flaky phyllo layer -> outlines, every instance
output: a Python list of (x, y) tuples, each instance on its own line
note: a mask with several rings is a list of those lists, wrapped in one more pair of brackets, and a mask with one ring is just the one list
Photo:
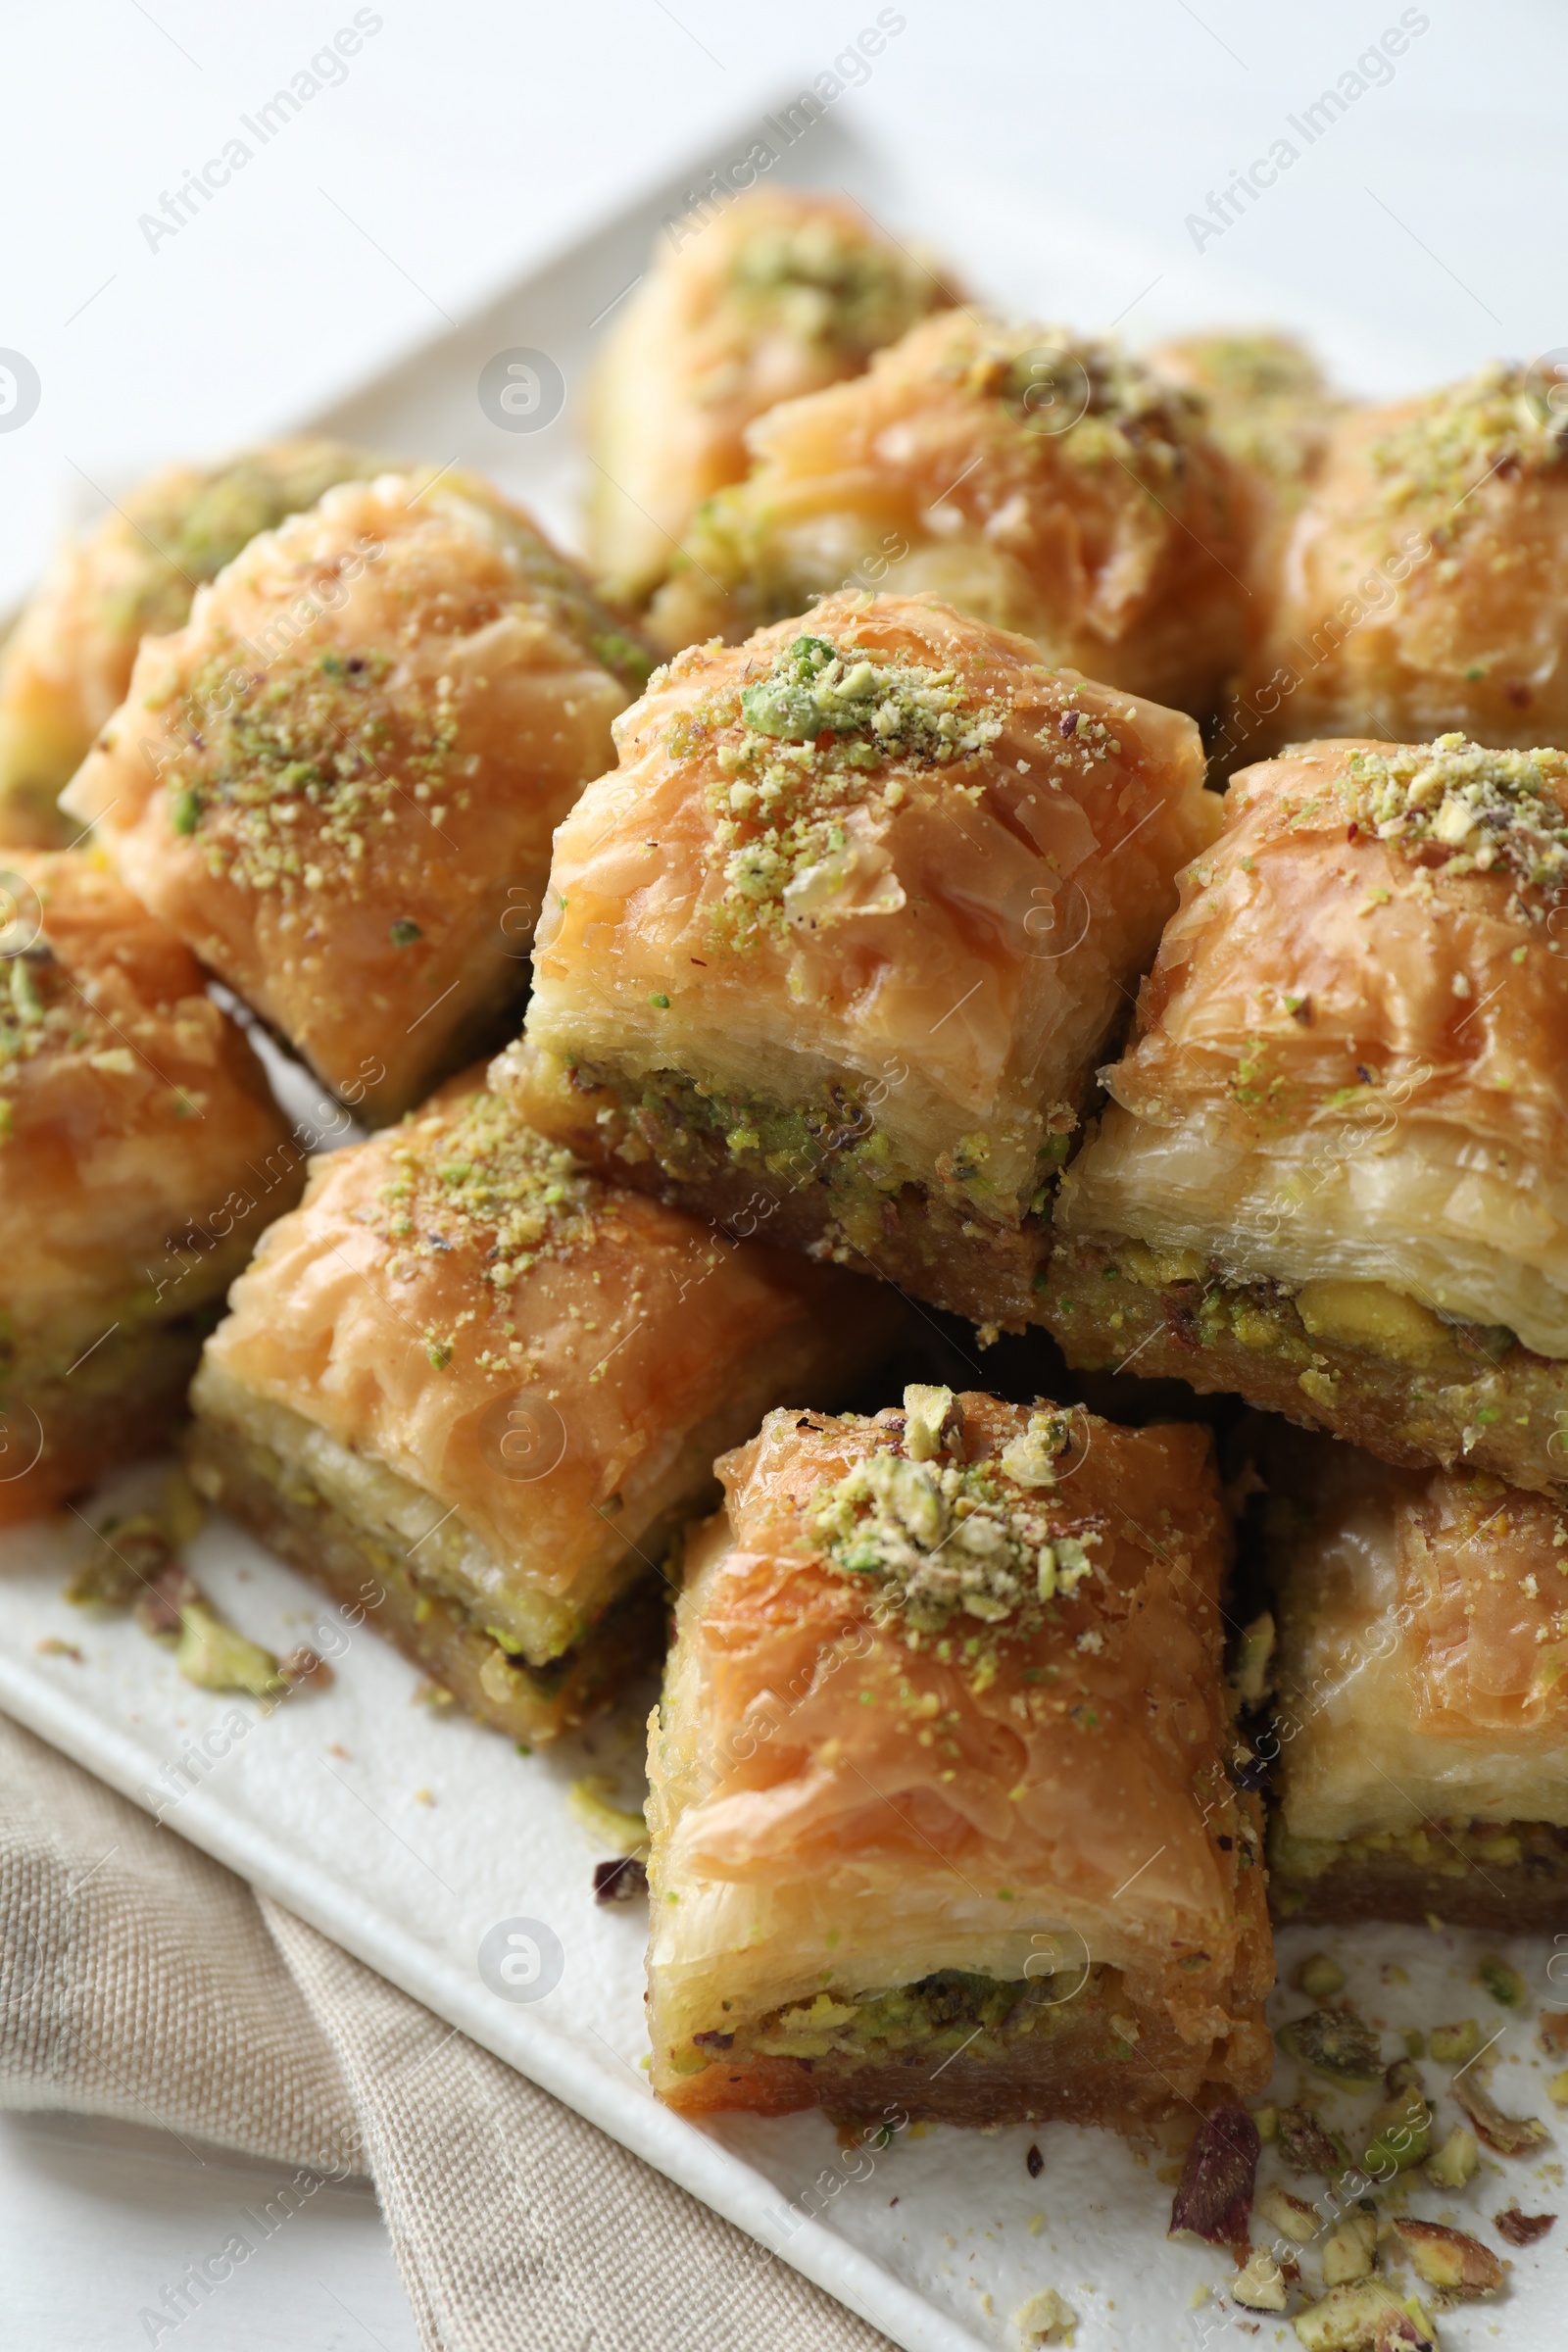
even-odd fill
[(1560, 1080), (1568, 1035), (1568, 946), (1556, 936), (1568, 911), (1568, 759), (1558, 752), (1495, 753), (1448, 736), (1430, 746), (1320, 744), (1241, 775), (1231, 789), (1220, 845), (1192, 866), (1144, 1001), (1139, 1041), (1105, 1078), (1114, 1104), (1068, 1180), (1058, 1223), (1079, 1240), (1129, 1236), (1161, 1251), (1188, 1250), (1237, 1282), (1377, 1284), (1412, 1302), (1412, 1318), (1503, 1329), (1539, 1356), (1568, 1358), (1568, 1109)]
[[(662, 1712), (652, 1735), (655, 1911), (651, 1957), (658, 2086), (689, 2104), (801, 2104), (829, 2094), (789, 2070), (798, 2057), (851, 2069), (899, 2062), (961, 2010), (933, 1979), (975, 1979), (976, 2067), (1023, 2035), (1041, 2050), (1072, 2027), (1079, 2056), (1122, 2038), (1132, 2085), (1141, 2033), (1191, 2084), (1250, 2069), (1262, 1895), (1251, 1816), (1225, 1774), (1227, 1710), (1217, 1668), (1222, 1519), (1204, 1436), (1185, 1428), (1127, 1433), (1084, 1415), (911, 1388), (901, 1410), (863, 1419), (774, 1413), (756, 1442), (721, 1463), (729, 1508), (694, 1544)], [(1165, 2097), (1164, 2086), (1141, 2081), (1124, 2105)]]
[[(1274, 1482), (1269, 1546), (1277, 1577), (1281, 1816), (1288, 1837), (1314, 1844), (1411, 1837), (1434, 1823), (1568, 1825), (1568, 1517), (1559, 1501), (1520, 1492), (1486, 1474), (1404, 1473), (1322, 1441), (1300, 1441), (1302, 1450)], [(1462, 1833), (1452, 1858), (1467, 1857)]]
[(452, 1083), (404, 1125), (319, 1163), (304, 1205), (274, 1228), (267, 1250), (233, 1288), (228, 1316), (212, 1338), (194, 1400), (205, 1422), (267, 1455), (272, 1485), (302, 1488), (365, 1538), (409, 1560), (414, 1581), (453, 1603), (504, 1648), (540, 1667), (572, 1646), (625, 1586), (662, 1557), (674, 1514), (707, 1506), (714, 1455), (781, 1396), (853, 1381), (887, 1341), (889, 1314), (837, 1272), (721, 1239), (663, 1205), (603, 1184), (471, 1076)]

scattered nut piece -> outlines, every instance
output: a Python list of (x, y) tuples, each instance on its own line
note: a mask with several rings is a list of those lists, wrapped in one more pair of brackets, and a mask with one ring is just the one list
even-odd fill
[(1013, 2315), (1013, 2324), (1026, 2347), (1045, 2346), (1064, 2341), (1069, 2330), (1076, 2325), (1076, 2314), (1054, 2289), (1046, 2288), (1031, 2296)]
[(1393, 2227), (1406, 2249), (1415, 2271), (1426, 2283), (1454, 2294), (1469, 2297), (1494, 2293), (1504, 2281), (1501, 2261), (1478, 2239), (1444, 2224), (1396, 2217)]
[(1553, 2077), (1548, 2086), (1548, 2095), (1554, 2105), (1568, 2107), (1568, 2070), (1564, 2070)]
[(57, 1636), (45, 1636), (34, 1643), (35, 1653), (44, 1656), (65, 1656), (79, 1664), (83, 1662), (83, 1654), (78, 1646)]
[(1497, 1956), (1490, 1955), (1481, 1959), (1476, 1972), (1476, 1980), (1499, 2005), (1509, 2008), (1521, 2007), (1528, 1999), (1528, 1988), (1523, 1978), (1517, 1970)]
[(1332, 2287), (1369, 2276), (1373, 2270), (1377, 2223), (1369, 2217), (1351, 2214), (1325, 2239), (1321, 2251), (1322, 2272), (1325, 2287)]
[(1415, 2297), (1401, 2298), (1375, 2277), (1331, 2288), (1320, 2301), (1298, 2314), (1293, 2325), (1305, 2352), (1436, 2352), (1436, 2333), (1429, 2317)]
[(1377, 2178), (1387, 2180), (1391, 2168), (1401, 2173), (1422, 2162), (1428, 2154), (1433, 2117), (1413, 2062), (1402, 2058), (1387, 2071), (1392, 2095), (1372, 2112), (1369, 2138), (1361, 2160), (1365, 2169)]
[(1456, 2065), (1465, 2063), (1475, 2055), (1480, 2045), (1479, 2026), (1475, 2018), (1466, 2018), (1456, 2023), (1433, 2028), (1430, 2034), (1430, 2052), (1433, 2059), (1440, 2063)]
[(1261, 2191), (1256, 2198), (1256, 2213), (1276, 2231), (1292, 2243), (1308, 2244), (1315, 2238), (1321, 2226), (1321, 2220), (1316, 2206), (1276, 2184)]
[(1253, 2120), (1258, 2131), (1260, 2141), (1266, 2144), (1274, 2140), (1277, 2134), (1278, 2117), (1276, 2108), (1270, 2104), (1251, 2111)]
[(1450, 2086), (1452, 2096), (1483, 2141), (1501, 2155), (1520, 2155), (1546, 2142), (1550, 2136), (1544, 2125), (1535, 2118), (1523, 2119), (1510, 2117), (1501, 2111), (1484, 2085), (1471, 2074), (1455, 2075)]
[(1230, 2291), (1233, 2301), (1250, 2310), (1271, 2312), (1284, 2312), (1288, 2299), (1286, 2281), (1272, 2253), (1264, 2246), (1252, 2250), (1248, 2261), (1231, 2282)]
[(1308, 2109), (1294, 2105), (1277, 2110), (1277, 2134), (1282, 2153), (1293, 2170), (1299, 2172), (1318, 2172), (1334, 2179), (1348, 2170), (1348, 2160), (1342, 2148)]
[(331, 1665), (311, 1647), (301, 1645), (279, 1660), (277, 1671), (284, 1684), (291, 1689), (307, 1684), (318, 1689), (329, 1688), (336, 1679)]
[(1172, 2206), (1169, 2234), (1189, 2232), (1214, 2244), (1239, 2245), (1247, 2240), (1260, 2142), (1253, 2117), (1238, 2105), (1221, 2107), (1203, 2121), (1189, 2147)]
[(613, 1860), (596, 1862), (593, 1878), (595, 1901), (600, 1904), (631, 1902), (639, 1895), (646, 1896), (650, 1887), (645, 1861), (633, 1856), (624, 1856)]
[(1558, 2011), (1542, 2011), (1537, 2018), (1538, 2036), (1543, 2050), (1549, 2056), (1568, 2056), (1568, 2010)]
[(1463, 2127), (1454, 2127), (1436, 2153), (1428, 2157), (1425, 2170), (1428, 2180), (1439, 2188), (1460, 2188), (1474, 2178), (1480, 2167), (1479, 2145), (1475, 2134)]
[(1344, 1989), (1347, 1981), (1345, 1972), (1333, 1958), (1323, 1953), (1314, 1953), (1302, 1961), (1296, 1972), (1295, 1983), (1299, 1990), (1316, 2000), (1326, 1999)]
[(1383, 2068), (1377, 2035), (1351, 2009), (1316, 2009), (1285, 2024), (1275, 2035), (1279, 2046), (1330, 2080), (1347, 2087), (1369, 2088), (1381, 2083)]
[(1524, 2215), (1515, 2204), (1498, 2212), (1494, 2218), (1494, 2226), (1509, 2243), (1518, 2246), (1528, 2245), (1544, 2235), (1553, 2226), (1557, 2217), (1553, 2214)]

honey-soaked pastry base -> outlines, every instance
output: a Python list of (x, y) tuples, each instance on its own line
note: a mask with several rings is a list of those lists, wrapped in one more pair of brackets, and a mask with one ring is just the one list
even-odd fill
[(1278, 1921), (1334, 1924), (1380, 1921), (1480, 1928), (1498, 1935), (1568, 1931), (1568, 1829), (1546, 1822), (1446, 1822), (1340, 1841), (1297, 1838), (1276, 1818), (1269, 1838), (1269, 1904)]
[(209, 1309), (165, 1324), (112, 1334), (74, 1371), (11, 1385), (0, 1403), (0, 1528), (36, 1516), (97, 1483), (108, 1471), (166, 1448), (185, 1416), (187, 1390), (206, 1337), (222, 1309), (216, 1300)]
[(818, 2105), (846, 2122), (940, 2121), (976, 2126), (1062, 2119), (1134, 2130), (1163, 2120), (1190, 2101), (1213, 2100), (1214, 2051), (1183, 2040), (1166, 2015), (1141, 2011), (1120, 1970), (1099, 1964), (1061, 1976), (1007, 1981), (948, 1969), (908, 1985), (857, 1997), (834, 1988), (729, 2032), (725, 2018), (656, 2060), (655, 2087), (667, 2103), (692, 2114), (740, 2109), (776, 2116)]
[[(1032, 1315), (1052, 1332), (1075, 1369), (1129, 1368), (1145, 1377), (1177, 1376), (1201, 1392), (1234, 1392), (1307, 1428), (1325, 1429), (1398, 1466), (1463, 1464), (1494, 1473), (1516, 1486), (1544, 1493), (1568, 1484), (1568, 1363), (1534, 1354), (1503, 1328), (1446, 1322), (1428, 1364), (1307, 1328), (1296, 1298), (1270, 1282), (1237, 1283), (1201, 1260), (1178, 1280), (1161, 1279), (1159, 1255), (1141, 1243), (1061, 1242), (1057, 1246)], [(1392, 1294), (1368, 1284), (1368, 1306), (1385, 1305)], [(1411, 1338), (1401, 1327), (1390, 1340), (1408, 1350)], [(1355, 1286), (1334, 1285), (1336, 1296)]]
[(628, 1682), (658, 1658), (663, 1630), (662, 1588), (654, 1578), (643, 1578), (612, 1603), (603, 1618), (574, 1647), (541, 1667), (513, 1656), (453, 1599), (430, 1592), (396, 1554), (320, 1499), (272, 1453), (226, 1425), (199, 1420), (187, 1446), (193, 1482), (208, 1500), (226, 1510), (262, 1543), (297, 1568), (340, 1606), (352, 1610), (480, 1720), (511, 1739), (545, 1745), (615, 1700)]
[(501, 1063), (507, 1091), (529, 1120), (571, 1149), (605, 1178), (650, 1193), (743, 1238), (754, 1237), (877, 1276), (929, 1302), (981, 1323), (1017, 1330), (1031, 1318), (1032, 1290), (1050, 1249), (1050, 1229), (1044, 1217), (984, 1219), (967, 1194), (946, 1200), (925, 1183), (891, 1166), (884, 1139), (853, 1101), (790, 1106), (762, 1094), (737, 1097), (670, 1069), (640, 1078), (585, 1061), (563, 1077), (524, 1042)]

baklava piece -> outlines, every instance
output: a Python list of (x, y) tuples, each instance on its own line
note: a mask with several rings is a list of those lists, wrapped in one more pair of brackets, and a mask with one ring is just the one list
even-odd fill
[(1177, 1376), (1326, 1429), (1398, 1464), (1483, 1468), (1532, 1490), (1568, 1480), (1568, 755), (1489, 751), (1450, 736), (1427, 746), (1317, 743), (1235, 778), (1218, 848), (1192, 866), (1140, 1005), (1141, 1035), (1104, 1081), (1113, 1102), (1063, 1183), (1043, 1315), (1073, 1362)]
[(1270, 482), (1282, 504), (1294, 511), (1320, 470), (1335, 427), (1347, 405), (1332, 389), (1314, 356), (1296, 338), (1264, 330), (1202, 333), (1161, 345), (1148, 354), (1147, 364), (1161, 379), (1200, 396), (1205, 404), (1210, 434), (1234, 459)]
[(478, 479), (447, 470), (338, 486), (313, 510), (257, 538), (198, 600), (183, 631), (143, 644), (128, 697), (73, 783), (66, 803), (76, 819), (91, 820), (128, 884), (343, 1097), (373, 1122), (397, 1115), (486, 1044), (526, 984), (526, 949), (548, 870), (551, 835), (583, 785), (614, 757), (609, 724), (646, 676), (647, 662), (525, 516)]
[(1255, 757), (1287, 741), (1336, 734), (1416, 740), (1455, 730), (1510, 749), (1568, 741), (1568, 377), (1551, 369), (1496, 366), (1458, 385), (1390, 408), (1353, 412), (1337, 428), (1321, 476), (1296, 522), (1286, 554), (1281, 600), (1270, 630), (1250, 666), (1227, 731)]
[(1133, 1433), (1088, 1415), (918, 1387), (874, 1419), (774, 1412), (755, 1441), (719, 1464), (729, 1507), (691, 1542), (662, 1710), (651, 1723), (651, 2023), (655, 2091), (685, 2111), (826, 2109), (840, 2119), (930, 2118), (980, 2125), (1051, 2117), (1135, 2128), (1261, 2088), (1272, 2063), (1260, 2003), (1273, 1978), (1256, 1800), (1231, 1785), (1218, 1600), (1228, 1525), (1205, 1432), (1166, 1424)]
[(1250, 599), (1245, 578), (1254, 519), (1250, 480), (1207, 432), (1201, 399), (1165, 383), (1117, 350), (1042, 326), (1005, 327), (957, 310), (932, 317), (875, 359), (864, 376), (771, 411), (752, 427), (753, 472), (700, 509), (671, 576), (650, 611), (654, 640), (668, 651), (719, 634), (732, 643), (838, 589), (886, 585), (903, 595), (935, 594), (979, 620), (1032, 637), (1045, 658), (1203, 717), (1243, 660)]
[(659, 1568), (682, 1514), (710, 1504), (713, 1456), (784, 1397), (847, 1393), (893, 1338), (893, 1321), (871, 1285), (718, 1235), (639, 1196), (608, 1188), (535, 1134), (470, 1073), (397, 1128), (318, 1162), (304, 1204), (272, 1230), (208, 1346), (193, 1391), (192, 1475), (198, 1487), (497, 1728), (531, 1741), (553, 1738), (653, 1651), (660, 1626)]
[(0, 656), (0, 840), (48, 847), (75, 832), (57, 812), (57, 799), (128, 688), (141, 636), (166, 634), (185, 624), (197, 587), (212, 580), (257, 534), (313, 506), (333, 483), (382, 472), (390, 462), (318, 437), (266, 445), (213, 467), (172, 466), (131, 492), (87, 534), (66, 542)]
[(882, 234), (850, 202), (772, 187), (744, 195), (717, 220), (676, 221), (612, 333), (588, 392), (588, 450), (594, 468), (588, 511), (590, 559), (617, 595), (640, 601), (663, 579), (696, 506), (748, 471), (746, 427), (778, 402), (813, 392), (862, 371), (873, 352), (899, 339), (917, 319), (955, 299), (936, 268)]
[(1270, 1838), (1271, 1899), (1280, 1918), (1433, 1920), (1507, 1934), (1568, 1929), (1568, 1517), (1555, 1502), (1478, 1472), (1400, 1472), (1325, 1439), (1305, 1439), (1270, 1477), (1265, 1520), (1279, 1629), (1274, 1774), (1278, 1803)]
[(1218, 824), (1196, 728), (1188, 718), (1042, 664), (1032, 645), (927, 602), (847, 596), (736, 649), (691, 648), (616, 727), (621, 766), (592, 786), (559, 832), (525, 1037), (495, 1068), (536, 1120), (608, 1171), (747, 1232), (872, 1271), (984, 1323), (1021, 1324), (1046, 1241), (1048, 1197), (1102, 1048), (1175, 903), (1174, 873)]
[(101, 862), (81, 853), (13, 852), (0, 879), (0, 1525), (45, 1511), (121, 1463), (164, 1445), (178, 1420), (204, 1337), (266, 1223), (298, 1200), (305, 1162), (270, 1099), (261, 1067), (240, 1029), (204, 995), (202, 976), (186, 947), (136, 903)]

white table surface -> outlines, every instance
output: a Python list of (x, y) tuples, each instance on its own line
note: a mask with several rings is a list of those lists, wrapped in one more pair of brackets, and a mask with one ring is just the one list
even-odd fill
[[(41, 381), (36, 415), (0, 438), (0, 610), (24, 591), (53, 536), (166, 458), (215, 450), (317, 411), (563, 247), (649, 182), (744, 153), (765, 110), (811, 82), (879, 13), (869, 0), (609, 0), (570, 8), (525, 0), (380, 0), (359, 54), (176, 234), (152, 241), (139, 222), (356, 17), (350, 0), (270, 0), (264, 11), (197, 0), (78, 0), (0, 17), (0, 147), (7, 199), (0, 348), (24, 352)], [(1315, 334), (1350, 389), (1384, 394), (1460, 371), (1495, 352), (1527, 357), (1568, 345), (1561, 227), (1568, 185), (1568, 18), (1548, 0), (908, 0), (869, 77), (835, 101), (836, 120), (865, 140), (941, 148), (1022, 216), (1081, 229), (1105, 290), (1094, 325), (1118, 316), (1133, 340), (1184, 322), (1270, 318)], [(139, 2311), (277, 2184), (270, 2170), (138, 2128), (38, 2116), (0, 2120), (0, 2339), (15, 2352), (109, 2352), (148, 2341)], [(365, 2188), (328, 2187), (178, 2331), (189, 2352), (411, 2352), (417, 2340), (373, 2200)], [(1422, 21), (1393, 72), (1309, 144), (1289, 126), (1391, 27)], [(1227, 182), (1283, 137), (1299, 151), (1274, 186), (1216, 236), (1191, 225)]]

